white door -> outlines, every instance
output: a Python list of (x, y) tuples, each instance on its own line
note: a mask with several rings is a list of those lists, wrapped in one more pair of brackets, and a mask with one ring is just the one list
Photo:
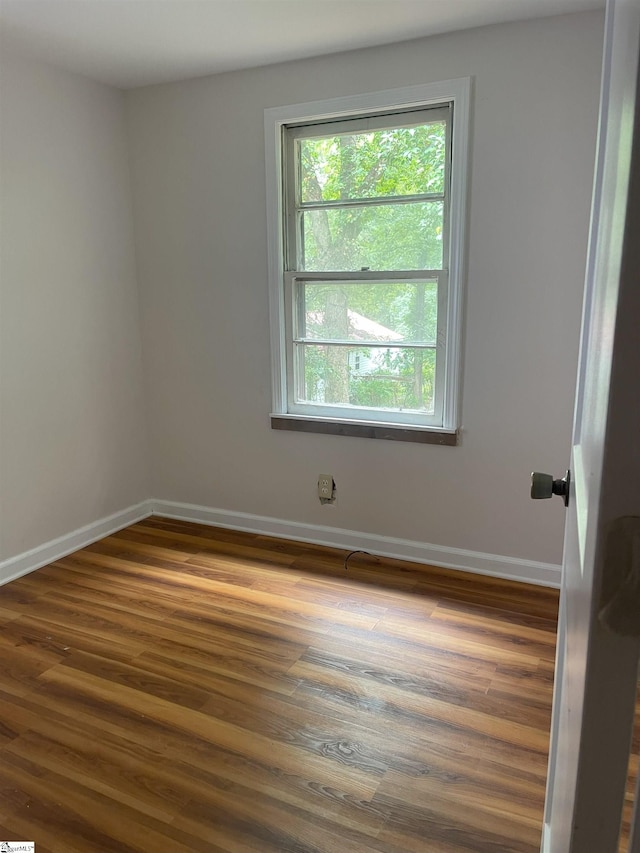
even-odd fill
[(637, 83), (640, 27), (640, 0), (615, 0), (607, 8), (600, 123), (575, 416), (560, 611), (556, 678), (543, 853), (615, 853), (617, 845), (627, 771), (636, 692), (640, 637), (640, 114)]

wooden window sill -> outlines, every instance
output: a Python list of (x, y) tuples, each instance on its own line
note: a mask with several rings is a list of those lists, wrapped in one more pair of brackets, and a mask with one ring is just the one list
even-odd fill
[(346, 421), (342, 420), (294, 415), (270, 414), (272, 429), (324, 434), (400, 441), (449, 446), (457, 446), (459, 442), (459, 431), (447, 431), (430, 427), (406, 426), (386, 423)]

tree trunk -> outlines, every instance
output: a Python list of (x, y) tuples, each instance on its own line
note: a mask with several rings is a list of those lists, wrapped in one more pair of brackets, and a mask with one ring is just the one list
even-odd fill
[[(325, 402), (331, 404), (349, 404), (349, 375), (348, 348), (341, 346), (326, 346), (325, 394)], [(348, 307), (347, 297), (344, 286), (337, 286), (328, 290), (325, 312), (325, 322), (333, 337), (344, 339), (348, 338)]]
[[(422, 377), (424, 352), (421, 348), (414, 351), (414, 362), (413, 385), (415, 407), (422, 410), (423, 404), (423, 384)], [(425, 303), (425, 283), (419, 283), (416, 287), (415, 337), (420, 340), (424, 338)]]

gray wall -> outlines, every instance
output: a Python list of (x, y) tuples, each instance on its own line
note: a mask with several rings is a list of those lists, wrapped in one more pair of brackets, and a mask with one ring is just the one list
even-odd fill
[[(567, 465), (596, 132), (603, 16), (591, 13), (479, 29), (402, 44), (152, 87), (123, 93), (2, 49), (2, 255), (0, 271), (0, 561), (151, 497), (243, 513), (276, 518), (311, 529), (321, 525), (533, 561), (560, 562), (564, 518), (559, 503), (530, 504), (527, 478), (533, 466), (560, 473)], [(474, 77), (462, 446), (451, 448), (271, 431), (263, 108), (462, 76)], [(333, 473), (338, 485), (338, 507), (320, 507), (314, 487), (319, 472)], [(135, 215), (131, 217), (129, 167), (132, 172)]]
[[(530, 504), (527, 481), (532, 467), (563, 473), (568, 459), (596, 133), (603, 26), (602, 14), (588, 13), (479, 29), (402, 44), (136, 90), (127, 93), (143, 336), (155, 497), (315, 525), (324, 525), (543, 562), (560, 563), (564, 517), (559, 502)], [(270, 394), (263, 110), (267, 107), (464, 76), (474, 77), (462, 447), (452, 448), (272, 431), (269, 424)], [(338, 485), (338, 507), (321, 508), (314, 492), (319, 472), (333, 473)]]
[(0, 355), (0, 559), (11, 557), (146, 499), (149, 489), (138, 305), (123, 100), (123, 93), (17, 54), (5, 43), (2, 51), (1, 184)]

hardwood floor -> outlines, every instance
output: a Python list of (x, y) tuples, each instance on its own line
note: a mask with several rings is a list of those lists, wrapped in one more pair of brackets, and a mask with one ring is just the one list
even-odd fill
[(0, 589), (0, 840), (35, 840), (37, 853), (408, 853), (539, 853), (552, 691), (557, 592), (354, 553), (344, 570), (345, 552), (152, 517)]

